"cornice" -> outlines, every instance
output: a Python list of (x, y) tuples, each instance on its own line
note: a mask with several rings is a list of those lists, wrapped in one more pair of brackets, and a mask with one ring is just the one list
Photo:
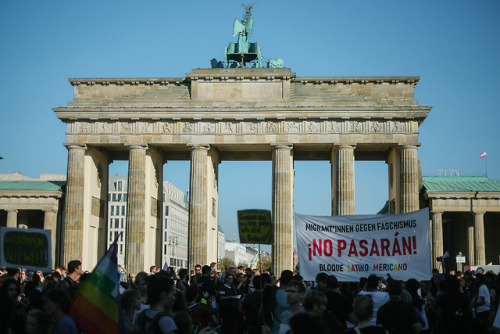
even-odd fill
[(370, 77), (296, 77), (296, 74), (287, 69), (274, 69), (276, 70), (262, 69), (261, 71), (253, 69), (226, 69), (226, 71), (205, 69), (206, 70), (195, 70), (191, 73), (187, 73), (186, 77), (168, 78), (72, 78), (68, 79), (72, 86), (107, 86), (111, 85), (122, 86), (153, 85), (171, 85), (188, 84), (192, 81), (202, 80), (203, 81), (230, 81), (247, 80), (251, 81), (260, 80), (272, 81), (277, 80), (290, 80), (295, 83), (312, 84), (409, 84), (416, 85), (421, 78), (417, 76), (392, 76)]

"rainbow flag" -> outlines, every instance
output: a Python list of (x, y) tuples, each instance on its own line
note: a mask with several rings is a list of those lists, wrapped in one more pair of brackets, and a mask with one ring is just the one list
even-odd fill
[(69, 314), (73, 319), (79, 330), (86, 334), (100, 334), (125, 333), (123, 322), (119, 293), (119, 284), (117, 264), (117, 241), (120, 236), (118, 236), (105, 254), (99, 261), (93, 271), (75, 294)]

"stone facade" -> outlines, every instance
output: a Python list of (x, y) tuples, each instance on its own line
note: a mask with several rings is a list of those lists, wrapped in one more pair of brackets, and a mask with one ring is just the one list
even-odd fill
[[(500, 264), (500, 247), (496, 238), (500, 232), (500, 228), (497, 223), (500, 218), (500, 180), (491, 180), (485, 177), (423, 177), (422, 205), (429, 207), (431, 216), (431, 233), (433, 261), (433, 265), (438, 268), (441, 266), (436, 259), (447, 251), (452, 255), (448, 262), (455, 262), (455, 256), (461, 251), (466, 258), (466, 265)], [(448, 270), (456, 268), (453, 264)]]
[(132, 230), (127, 232), (127, 248), (132, 250), (125, 263), (130, 272), (144, 270), (159, 254), (155, 241), (160, 230), (161, 223), (154, 214), (154, 204), (161, 192), (161, 172), (163, 163), (169, 160), (191, 160), (189, 236), (189, 268), (217, 260), (218, 182), (218, 164), (225, 160), (273, 160), (273, 217), (275, 228), (272, 269), (276, 273), (292, 268), (293, 222), (293, 160), (327, 160), (332, 162), (332, 214), (354, 214), (354, 160), (383, 160), (388, 164), (391, 213), (407, 212), (418, 208), (418, 129), (430, 110), (428, 106), (419, 105), (414, 99), (414, 89), (419, 77), (387, 77), (299, 78), (289, 69), (196, 69), (182, 78), (69, 79), (74, 88), (74, 101), (65, 106), (54, 109), (58, 118), (67, 123), (68, 171), (68, 192), (65, 215), (65, 257), (69, 258), (81, 253), (90, 266), (98, 260), (97, 254), (89, 249), (99, 249), (90, 239), (82, 241), (80, 235), (103, 232), (97, 219), (90, 223), (90, 195), (103, 199), (98, 193), (105, 193), (90, 180), (98, 175), (105, 181), (109, 162), (116, 159), (130, 159), (128, 213)]

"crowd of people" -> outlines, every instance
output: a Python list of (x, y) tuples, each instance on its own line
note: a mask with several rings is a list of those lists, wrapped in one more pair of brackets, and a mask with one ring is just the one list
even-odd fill
[[(320, 272), (313, 283), (304, 281), (300, 275), (285, 269), (278, 278), (270, 273), (243, 267), (229, 267), (221, 274), (216, 263), (209, 265), (196, 265), (191, 274), (186, 268), (175, 271), (171, 267), (164, 271), (153, 265), (149, 271), (127, 276), (123, 267), (118, 268), (117, 279), (120, 283), (120, 309), (124, 331), (129, 334), (142, 333), (197, 333), (250, 334), (317, 333), (321, 334), (352, 333), (500, 333), (500, 315), (497, 311), (500, 297), (500, 276), (490, 271), (485, 273), (482, 269), (446, 275), (435, 271), (428, 281), (409, 280), (405, 281), (371, 275), (356, 282), (339, 282), (335, 276)], [(90, 273), (83, 272), (81, 261), (74, 260), (50, 273), (32, 272), (19, 269), (7, 269), (0, 274), (0, 333), (23, 333), (36, 334), (58, 333), (76, 334), (81, 333), (70, 315), (71, 300)]]

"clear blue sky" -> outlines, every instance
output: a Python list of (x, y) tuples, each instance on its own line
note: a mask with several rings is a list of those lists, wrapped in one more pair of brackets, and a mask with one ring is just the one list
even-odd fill
[[(460, 169), (462, 175), (482, 175), (485, 171), (485, 159), (478, 159), (480, 152), (487, 151), (488, 173), (491, 178), (500, 179), (500, 107), (498, 101), (500, 89), (500, 0), (454, 1), (359, 0), (296, 1), (260, 0), (254, 9), (254, 28), (252, 40), (261, 44), (264, 58), (282, 57), (289, 68), (299, 76), (421, 76), (414, 95), (419, 103), (434, 107), (420, 129), (421, 148), (418, 153), (424, 175), (437, 175), (437, 169)], [(36, 178), (41, 173), (66, 173), (67, 151), (62, 144), (65, 140), (65, 125), (55, 117), (52, 107), (67, 105), (74, 97), (68, 78), (115, 77), (181, 77), (195, 68), (209, 67), (211, 58), (223, 58), (225, 45), (232, 40), (232, 25), (235, 18), (241, 18), (244, 11), (239, 1), (107, 0), (72, 1), (68, 0), (2, 0), (0, 4), (0, 154), (0, 173), (20, 172)], [(271, 208), (271, 162), (222, 162), (220, 166), (220, 223), (229, 239), (236, 231), (236, 210), (249, 208)], [(328, 162), (296, 162), (295, 211), (303, 214), (330, 215), (330, 167)], [(385, 163), (356, 162), (356, 212), (360, 214), (376, 213), (387, 200), (387, 174)], [(184, 191), (189, 182), (189, 164), (185, 162), (168, 162), (165, 168), (165, 177)], [(126, 173), (126, 164), (118, 162), (111, 165), (111, 173)]]

